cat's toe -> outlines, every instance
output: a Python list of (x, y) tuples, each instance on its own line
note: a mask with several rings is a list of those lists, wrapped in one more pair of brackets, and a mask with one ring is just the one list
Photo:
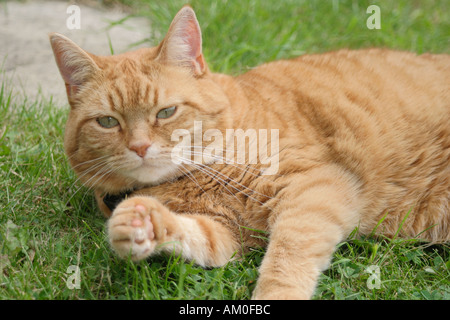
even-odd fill
[(154, 228), (148, 208), (141, 204), (133, 202), (125, 202), (117, 208), (108, 223), (108, 232), (111, 245), (116, 252), (123, 258), (130, 257), (134, 262), (148, 257), (154, 250), (156, 246)]
[(141, 243), (145, 241), (147, 239), (152, 241), (155, 237), (153, 227), (150, 216), (146, 216), (142, 219), (140, 218), (136, 218), (131, 221), (131, 226), (136, 227), (136, 232), (135, 230), (136, 235), (134, 241), (137, 243)]

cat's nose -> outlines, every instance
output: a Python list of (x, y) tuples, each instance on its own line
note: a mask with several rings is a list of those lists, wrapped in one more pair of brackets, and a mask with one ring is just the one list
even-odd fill
[(136, 154), (143, 158), (144, 158), (147, 152), (147, 150), (150, 146), (152, 144), (148, 143), (143, 143), (139, 144), (135, 144), (130, 146), (129, 149), (135, 152), (136, 152)]

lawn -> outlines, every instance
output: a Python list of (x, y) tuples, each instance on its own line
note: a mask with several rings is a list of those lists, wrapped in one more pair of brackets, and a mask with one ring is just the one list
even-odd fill
[[(258, 275), (257, 269), (263, 257), (263, 250), (256, 250), (241, 260), (220, 268), (204, 269), (183, 261), (175, 255), (161, 257), (138, 263), (120, 260), (110, 251), (105, 232), (105, 221), (96, 208), (92, 194), (78, 182), (67, 162), (62, 143), (67, 110), (59, 108), (46, 96), (34, 101), (21, 98), (6, 81), (0, 85), (0, 299), (249, 299)], [(238, 74), (264, 62), (314, 52), (322, 52), (340, 48), (385, 47), (421, 52), (450, 52), (450, 1), (445, 1), (283, 1), (196, 1), (191, 1), (203, 31), (204, 52), (211, 69), (216, 72)], [(336, 251), (330, 268), (320, 278), (314, 299), (450, 299), (450, 247), (446, 245), (429, 245), (413, 240), (374, 238), (361, 239), (351, 236)], [(184, 1), (144, 0), (134, 1), (120, 0), (136, 14), (146, 16), (153, 24), (146, 43), (157, 45), (173, 17)], [(370, 15), (365, 11), (370, 4), (378, 4), (381, 11), (381, 29), (367, 29), (366, 22)]]

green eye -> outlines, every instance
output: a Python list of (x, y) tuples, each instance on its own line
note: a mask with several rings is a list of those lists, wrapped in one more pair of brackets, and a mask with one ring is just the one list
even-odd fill
[(107, 128), (111, 128), (116, 126), (119, 125), (119, 124), (118, 120), (112, 117), (108, 116), (105, 117), (97, 118), (97, 121), (102, 127)]
[(176, 106), (171, 106), (173, 107), (166, 108), (159, 111), (156, 117), (156, 118), (161, 119), (165, 119), (170, 117), (174, 114), (176, 110)]

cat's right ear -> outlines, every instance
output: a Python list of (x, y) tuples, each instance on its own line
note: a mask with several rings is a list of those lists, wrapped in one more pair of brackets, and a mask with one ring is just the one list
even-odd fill
[(175, 16), (170, 26), (167, 34), (160, 46), (158, 57), (155, 59), (165, 63), (185, 67), (191, 71), (196, 76), (202, 76), (207, 70), (207, 66), (202, 51), (202, 39), (201, 30), (194, 11), (189, 5), (185, 5)]
[(99, 69), (95, 62), (89, 55), (89, 54), (82, 49), (72, 41), (63, 35), (56, 33), (51, 33), (49, 36), (51, 45), (58, 68), (65, 83), (68, 97), (71, 101), (71, 97), (77, 93), (81, 86), (94, 76)]

